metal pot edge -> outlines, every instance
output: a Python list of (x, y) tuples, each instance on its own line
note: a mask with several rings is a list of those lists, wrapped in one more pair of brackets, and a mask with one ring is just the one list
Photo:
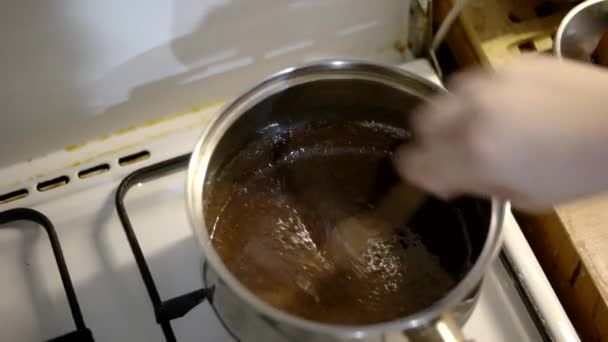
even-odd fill
[(277, 83), (302, 76), (309, 72), (324, 70), (336, 71), (363, 68), (369, 72), (382, 72), (392, 77), (415, 82), (427, 91), (423, 96), (427, 98), (435, 93), (446, 92), (442, 88), (414, 74), (395, 67), (354, 60), (325, 60), (285, 69), (267, 78), (235, 98), (231, 103), (227, 104), (209, 125), (194, 149), (188, 169), (187, 182), (187, 208), (191, 224), (200, 245), (203, 256), (212, 268), (234, 293), (264, 316), (293, 325), (299, 328), (340, 337), (358, 338), (383, 332), (413, 329), (424, 326), (434, 321), (443, 312), (456, 305), (476, 286), (481, 282), (484, 272), (499, 250), (501, 239), (502, 224), (507, 207), (507, 202), (496, 198), (492, 199), (491, 221), (487, 239), (479, 257), (470, 271), (461, 281), (442, 298), (426, 309), (411, 315), (389, 322), (359, 326), (351, 326), (333, 325), (310, 321), (282, 312), (259, 299), (239, 282), (227, 269), (211, 244), (204, 218), (203, 193), (208, 164), (215, 148), (226, 131), (246, 110), (245, 108), (256, 103), (255, 98), (264, 98), (270, 94), (260, 95), (275, 85), (274, 93), (286, 88), (276, 87)]

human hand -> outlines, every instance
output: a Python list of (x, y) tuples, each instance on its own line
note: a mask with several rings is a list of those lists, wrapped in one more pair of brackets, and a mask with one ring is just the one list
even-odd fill
[(404, 178), (444, 198), (465, 194), (500, 197), (511, 200), (514, 206), (529, 210), (544, 209), (558, 203), (608, 190), (608, 76), (608, 71), (590, 65), (558, 60), (550, 57), (530, 57), (501, 67), (494, 71), (479, 70), (462, 73), (447, 85), (452, 94), (442, 95), (417, 110), (414, 116), (413, 129), (416, 138), (413, 145), (404, 147), (398, 152), (396, 160), (397, 168)]

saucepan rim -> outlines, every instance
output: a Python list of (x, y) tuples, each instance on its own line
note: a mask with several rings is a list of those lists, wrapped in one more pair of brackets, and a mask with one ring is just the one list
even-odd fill
[(424, 326), (437, 319), (440, 315), (461, 302), (481, 282), (483, 275), (498, 252), (501, 240), (502, 223), (508, 205), (506, 201), (496, 198), (491, 198), (491, 212), (490, 225), (484, 245), (479, 256), (472, 267), (462, 280), (441, 298), (425, 309), (401, 318), (386, 322), (357, 326), (329, 324), (307, 320), (282, 311), (264, 302), (247, 289), (226, 267), (212, 245), (204, 219), (203, 193), (210, 160), (215, 149), (223, 136), (239, 117), (265, 98), (299, 84), (330, 79), (358, 79), (381, 83), (412, 94), (426, 100), (435, 94), (446, 90), (419, 76), (396, 67), (354, 60), (334, 59), (325, 60), (285, 69), (267, 78), (241, 95), (225, 106), (209, 125), (194, 149), (188, 169), (187, 192), (187, 205), (190, 220), (205, 259), (222, 280), (237, 296), (257, 310), (258, 314), (307, 330), (344, 338), (360, 338), (374, 335), (387, 331), (407, 330)]
[(554, 55), (561, 58), (566, 56), (562, 56), (562, 43), (565, 31), (568, 26), (575, 17), (579, 15), (582, 11), (599, 3), (606, 2), (608, 0), (586, 0), (577, 5), (570, 10), (564, 17), (561, 21), (555, 34), (553, 51)]

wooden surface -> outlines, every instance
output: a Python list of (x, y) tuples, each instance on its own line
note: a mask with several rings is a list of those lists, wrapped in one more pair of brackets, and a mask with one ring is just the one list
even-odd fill
[[(545, 215), (528, 215), (516, 214), (519, 223), (557, 294), (583, 341), (608, 341), (608, 195), (557, 207)], [(561, 19), (574, 4), (562, 1), (551, 5), (544, 1), (532, 0), (470, 0), (459, 20), (448, 36), (446, 42), (460, 66), (479, 64), (494, 66), (508, 62), (525, 53), (550, 53), (553, 45), (552, 37)], [(451, 5), (449, 0), (437, 0), (435, 4), (436, 21), (444, 17)]]
[(553, 212), (543, 215), (516, 215), (529, 242), (536, 254), (542, 266), (583, 341), (608, 341), (608, 196), (604, 196), (557, 207)]
[[(459, 63), (466, 65), (477, 63), (496, 65), (507, 62), (525, 53), (551, 52), (553, 42), (552, 38), (562, 18), (573, 5), (568, 1), (551, 2), (538, 0), (469, 0), (462, 13), (458, 25), (452, 29), (453, 33), (448, 39), (448, 43)], [(435, 12), (437, 20), (443, 17), (451, 5), (451, 0), (436, 0), (435, 5)]]

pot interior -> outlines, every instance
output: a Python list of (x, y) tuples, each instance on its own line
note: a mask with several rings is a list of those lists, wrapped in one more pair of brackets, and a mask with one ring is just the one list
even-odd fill
[(408, 125), (410, 111), (425, 98), (414, 92), (409, 93), (372, 80), (327, 79), (297, 85), (265, 99), (242, 114), (223, 135), (212, 154), (203, 192), (205, 222), (214, 247), (229, 271), (252, 293), (267, 303), (281, 310), (304, 319), (330, 324), (363, 325), (395, 320), (424, 309), (442, 297), (467, 274), (482, 250), (490, 224), (490, 202), (478, 199), (463, 198), (447, 203), (429, 196), (417, 212), (407, 220), (393, 226), (391, 234), (370, 240), (361, 254), (346, 265), (336, 263), (323, 247), (337, 224), (374, 208), (390, 188), (400, 181), (393, 168), (391, 157), (394, 148), (411, 141)]

